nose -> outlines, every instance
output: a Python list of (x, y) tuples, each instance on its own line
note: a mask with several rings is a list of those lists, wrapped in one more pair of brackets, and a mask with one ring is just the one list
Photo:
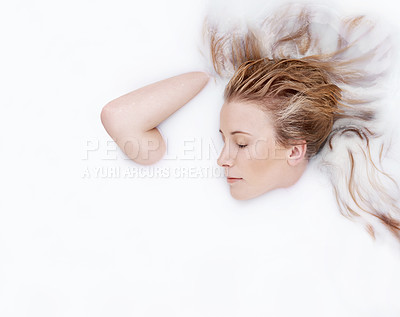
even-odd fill
[(234, 155), (231, 155), (234, 153), (230, 153), (229, 148), (229, 147), (226, 143), (223, 148), (217, 161), (217, 164), (222, 167), (231, 167), (234, 163)]

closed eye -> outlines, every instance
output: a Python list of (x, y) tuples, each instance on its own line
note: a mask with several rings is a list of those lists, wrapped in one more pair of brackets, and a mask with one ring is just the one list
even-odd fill
[(244, 148), (248, 145), (236, 144), (240, 147), (238, 148)]

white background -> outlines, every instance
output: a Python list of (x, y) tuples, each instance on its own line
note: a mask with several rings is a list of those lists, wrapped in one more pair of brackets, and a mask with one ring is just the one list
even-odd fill
[[(208, 3), (199, 0), (139, 1), (22, 1), (3, 2), (0, 6), (0, 71), (1, 97), (0, 134), (1, 149), (0, 242), (0, 316), (121, 316), (188, 316), (192, 317), (331, 316), (400, 316), (400, 252), (385, 243), (374, 243), (361, 226), (340, 216), (327, 178), (311, 166), (294, 187), (274, 191), (250, 201), (236, 201), (231, 197), (225, 179), (216, 177), (123, 177), (123, 171), (142, 167), (125, 158), (110, 140), (100, 121), (100, 111), (107, 102), (141, 86), (185, 72), (205, 69), (197, 49), (202, 21)], [(223, 147), (219, 134), (219, 109), (222, 103), (221, 88), (210, 82), (198, 96), (159, 126), (168, 141), (168, 155), (164, 160), (144, 170), (198, 167), (219, 169), (215, 154), (201, 151), (190, 157), (192, 145), (198, 149), (199, 142), (214, 142), (217, 152)], [(342, 12), (375, 14), (394, 26), (399, 27), (399, 8), (394, 0), (371, 1), (335, 1)], [(388, 125), (395, 125), (400, 113), (397, 107), (390, 111)], [(246, 6), (230, 4), (239, 12), (245, 12)], [(121, 170), (119, 177), (112, 174), (112, 168)]]

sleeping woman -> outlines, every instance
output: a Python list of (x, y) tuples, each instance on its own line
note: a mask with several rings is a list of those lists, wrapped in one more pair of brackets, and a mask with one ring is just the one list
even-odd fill
[(211, 78), (227, 81), (224, 92), (224, 102), (221, 109), (219, 132), (225, 143), (217, 163), (224, 168), (232, 197), (241, 200), (251, 199), (275, 189), (289, 187), (298, 181), (311, 161), (318, 163), (329, 176), (340, 212), (346, 217), (359, 220), (374, 239), (380, 228), (386, 228), (400, 241), (399, 187), (393, 177), (382, 170), (381, 165), (385, 143), (381, 142), (378, 163), (371, 155), (372, 141), (379, 142), (382, 134), (379, 130), (377, 118), (379, 100), (370, 93), (384, 77), (387, 71), (381, 61), (390, 56), (390, 41), (388, 37), (378, 42), (373, 37), (374, 26), (363, 16), (342, 19), (327, 11), (306, 6), (289, 5), (282, 7), (259, 22), (249, 23), (244, 31), (234, 27), (220, 30), (217, 22), (204, 19), (203, 37), (206, 49), (204, 54), (210, 66), (206, 72), (196, 71), (182, 74), (145, 86), (113, 100), (103, 107), (100, 118), (107, 132), (127, 156), (138, 164), (149, 165), (158, 162), (166, 152), (166, 144), (157, 128), (159, 124), (197, 95)]

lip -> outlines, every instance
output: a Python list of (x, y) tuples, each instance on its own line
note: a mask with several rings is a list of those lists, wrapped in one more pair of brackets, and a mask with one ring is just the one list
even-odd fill
[(243, 179), (244, 178), (237, 178), (227, 177), (227, 182), (231, 184), (235, 183)]

